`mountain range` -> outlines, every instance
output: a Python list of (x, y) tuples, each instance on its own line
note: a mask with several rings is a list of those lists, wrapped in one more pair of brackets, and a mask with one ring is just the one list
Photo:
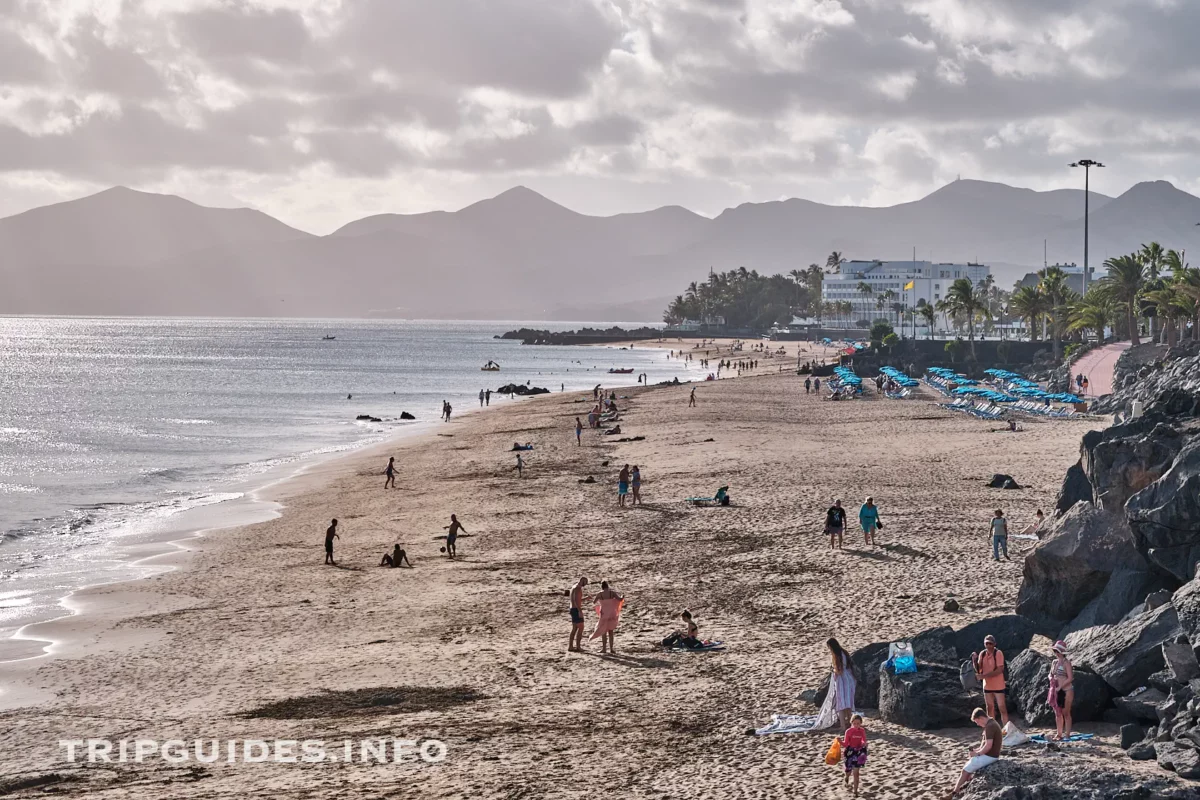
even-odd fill
[[(800, 199), (742, 204), (710, 219), (678, 206), (604, 217), (576, 213), (522, 186), (454, 212), (376, 215), (353, 221), (325, 237), (308, 234), (256, 210), (207, 208), (175, 196), (152, 194), (121, 187), (0, 219), (0, 313), (37, 314), (272, 316), (612, 320), (657, 320), (668, 299), (710, 271), (745, 267), (768, 273), (802, 269), (837, 250), (849, 259), (904, 259), (910, 257), (940, 261), (978, 261), (992, 265), (999, 285), (1007, 286), (1044, 261), (1082, 262), (1083, 192), (1078, 190), (1035, 191), (975, 180), (958, 180), (917, 201), (883, 208), (826, 205)], [(1099, 269), (1105, 258), (1130, 252), (1149, 241), (1200, 252), (1200, 199), (1162, 181), (1139, 183), (1118, 197), (1090, 194), (1091, 263)]]

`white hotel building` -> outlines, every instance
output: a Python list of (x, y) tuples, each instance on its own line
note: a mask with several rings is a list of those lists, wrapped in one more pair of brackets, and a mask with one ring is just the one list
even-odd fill
[[(880, 314), (876, 305), (879, 297), (889, 290), (896, 294), (887, 304), (899, 303), (909, 308), (916, 308), (922, 299), (932, 305), (942, 299), (954, 280), (967, 277), (974, 283), (978, 283), (991, 273), (988, 265), (937, 263), (907, 260), (903, 261), (846, 261), (841, 264), (840, 271), (823, 277), (822, 296), (824, 302), (849, 302), (853, 304), (855, 318), (873, 319)], [(872, 294), (868, 296), (858, 290), (861, 283), (871, 286)]]

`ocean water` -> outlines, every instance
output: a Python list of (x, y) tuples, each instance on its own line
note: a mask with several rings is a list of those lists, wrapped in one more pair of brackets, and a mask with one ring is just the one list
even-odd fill
[[(643, 371), (651, 382), (690, 377), (687, 367), (655, 348), (529, 347), (492, 337), (516, 326), (568, 329), (571, 323), (359, 321), (0, 317), (0, 641), (23, 625), (62, 614), (61, 600), (77, 587), (133, 578), (153, 569), (130, 559), (138, 544), (180, 526), (178, 521), (204, 507), (221, 508), (243, 499), (256, 480), (331, 455), (381, 441), (408, 428), (437, 422), (444, 399), (459, 413), (478, 408), (479, 389), (529, 381), (556, 391), (633, 384)], [(480, 372), (488, 359), (501, 363), (501, 372)], [(634, 375), (609, 375), (609, 367), (635, 368)], [(403, 410), (416, 415), (416, 423), (397, 420)], [(357, 421), (361, 413), (383, 419), (380, 423)], [(493, 394), (493, 406), (514, 402)]]

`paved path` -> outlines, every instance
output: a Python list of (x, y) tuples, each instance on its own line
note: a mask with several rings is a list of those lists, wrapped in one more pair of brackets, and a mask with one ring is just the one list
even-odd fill
[(1132, 346), (1130, 342), (1120, 342), (1107, 345), (1089, 352), (1072, 365), (1072, 390), (1074, 390), (1074, 376), (1081, 373), (1089, 380), (1088, 396), (1097, 397), (1111, 393), (1115, 364), (1120, 355)]

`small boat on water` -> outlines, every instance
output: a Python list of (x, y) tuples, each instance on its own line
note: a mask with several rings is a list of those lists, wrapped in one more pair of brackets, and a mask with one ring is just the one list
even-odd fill
[(607, 371), (611, 374), (632, 374), (635, 370), (632, 368), (621, 369), (615, 368), (611, 368)]
[(500, 371), (500, 365), (493, 361), (489, 360), (486, 364), (481, 367), (481, 371)]
[(335, 340), (336, 336), (327, 334), (322, 337), (322, 340), (326, 341)]

